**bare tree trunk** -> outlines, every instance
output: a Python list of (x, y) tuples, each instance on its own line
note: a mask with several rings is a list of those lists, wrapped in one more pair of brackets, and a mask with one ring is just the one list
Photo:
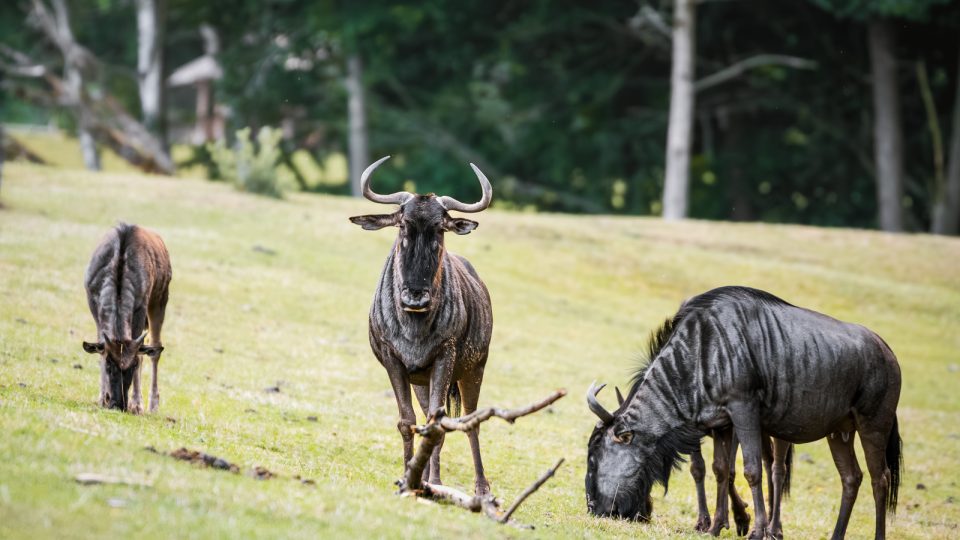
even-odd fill
[(672, 36), (672, 60), (670, 108), (667, 141), (666, 166), (663, 199), (663, 218), (669, 220), (684, 219), (688, 214), (689, 169), (692, 140), (692, 129), (694, 108), (695, 36), (695, 0), (675, 0)]
[(876, 166), (878, 217), (879, 226), (882, 230), (896, 232), (903, 230), (902, 200), (903, 194), (902, 180), (903, 172), (903, 147), (896, 68), (894, 31), (887, 21), (875, 19), (869, 22), (869, 44), (871, 63), (874, 110), (874, 151)]
[(347, 61), (347, 77), (345, 83), (348, 95), (349, 137), (349, 166), (352, 196), (361, 197), (360, 175), (362, 171), (369, 163), (368, 135), (365, 111), (365, 100), (362, 81), (363, 69), (361, 58), (358, 54), (352, 54)]
[(137, 63), (139, 91), (144, 126), (155, 136), (163, 147), (167, 146), (164, 114), (165, 100), (165, 86), (163, 76), (164, 64), (163, 45), (165, 29), (166, 0), (137, 0), (138, 50), (138, 58)]
[[(4, 163), (5, 155), (6, 148), (4, 142), (4, 128), (2, 123), (0, 123), (0, 194), (2, 194), (3, 167)], [(2, 100), (2, 95), (0, 95), (0, 100)]]
[(956, 91), (954, 103), (952, 127), (947, 170), (943, 192), (935, 201), (931, 231), (936, 234), (957, 235), (960, 231), (960, 71), (958, 71), (958, 78), (956, 82)]
[(42, 0), (32, 0), (33, 13), (39, 26), (60, 50), (64, 58), (64, 91), (62, 97), (64, 104), (76, 110), (78, 137), (85, 166), (90, 170), (100, 170), (99, 154), (91, 130), (93, 120), (82, 106), (84, 87), (84, 68), (90, 69), (90, 54), (77, 44), (70, 28), (68, 7), (64, 0), (52, 0), (52, 15)]
[(77, 134), (85, 168), (92, 171), (101, 171), (100, 154), (91, 131), (92, 120), (88, 111), (81, 106), (83, 77), (79, 69), (69, 62), (65, 62), (66, 101), (78, 111), (76, 115), (77, 123)]

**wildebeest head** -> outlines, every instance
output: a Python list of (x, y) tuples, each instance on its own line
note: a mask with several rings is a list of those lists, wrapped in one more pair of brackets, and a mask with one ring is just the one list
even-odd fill
[(592, 384), (587, 394), (588, 406), (600, 419), (591, 435), (588, 445), (587, 470), (585, 481), (587, 508), (593, 515), (608, 516), (648, 521), (652, 512), (652, 501), (650, 496), (653, 480), (649, 474), (647, 462), (655, 449), (652, 441), (642, 441), (626, 423), (620, 409), (611, 414), (597, 400), (597, 394), (605, 385)]
[(369, 180), (372, 173), (389, 155), (370, 165), (361, 176), (362, 191), (365, 197), (371, 201), (386, 204), (400, 204), (399, 210), (391, 214), (355, 216), (349, 219), (367, 230), (377, 230), (390, 226), (398, 226), (399, 233), (395, 248), (394, 265), (395, 277), (398, 281), (400, 306), (406, 311), (420, 313), (429, 311), (436, 297), (436, 290), (441, 278), (441, 263), (444, 251), (444, 232), (452, 232), (462, 235), (470, 233), (479, 223), (468, 219), (451, 217), (447, 211), (454, 210), (467, 213), (480, 212), (488, 207), (492, 198), (492, 188), (488, 179), (475, 165), (470, 164), (482, 186), (483, 194), (481, 200), (472, 204), (465, 204), (449, 196), (423, 195), (406, 192), (399, 192), (387, 195), (376, 194), (370, 187)]
[(102, 358), (104, 367), (107, 373), (109, 384), (107, 395), (107, 405), (111, 408), (125, 410), (127, 405), (127, 394), (135, 372), (139, 367), (139, 355), (144, 354), (151, 356), (159, 355), (163, 348), (158, 346), (148, 346), (143, 343), (146, 336), (146, 331), (136, 339), (119, 339), (109, 338), (106, 333), (102, 333), (99, 342), (94, 343), (83, 341), (83, 350), (88, 353), (99, 353)]
[(593, 384), (587, 392), (588, 407), (600, 419), (591, 435), (588, 445), (588, 458), (585, 485), (588, 510), (596, 515), (648, 521), (652, 513), (651, 489), (658, 482), (666, 489), (671, 471), (683, 461), (680, 453), (688, 453), (699, 448), (701, 434), (683, 427), (668, 431), (663, 435), (655, 436), (639, 422), (630, 401), (635, 392), (630, 392), (626, 404), (617, 389), (619, 408), (613, 413), (608, 412), (597, 400), (597, 394), (605, 385), (597, 386)]

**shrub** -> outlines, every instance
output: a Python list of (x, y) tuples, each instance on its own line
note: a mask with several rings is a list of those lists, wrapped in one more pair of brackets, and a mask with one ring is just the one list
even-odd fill
[(208, 145), (208, 149), (223, 178), (234, 183), (238, 189), (249, 192), (279, 198), (284, 196), (278, 174), (278, 162), (281, 156), (279, 146), (282, 135), (280, 130), (268, 127), (261, 128), (257, 134), (255, 144), (250, 135), (251, 131), (248, 126), (236, 132), (236, 142), (232, 148), (223, 141)]

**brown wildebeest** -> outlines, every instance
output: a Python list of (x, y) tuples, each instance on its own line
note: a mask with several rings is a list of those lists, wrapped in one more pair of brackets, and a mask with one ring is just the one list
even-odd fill
[[(95, 250), (86, 273), (85, 284), (89, 309), (97, 325), (98, 343), (82, 342), (85, 352), (101, 354), (101, 384), (99, 401), (102, 406), (124, 410), (136, 414), (143, 413), (140, 387), (141, 354), (145, 354), (151, 358), (153, 366), (150, 411), (155, 412), (159, 405), (157, 373), (160, 356), (162, 351), (161, 332), (172, 274), (168, 252), (161, 238), (155, 233), (134, 225), (122, 223), (109, 232)], [(150, 344), (145, 346), (144, 339), (149, 328)], [(127, 395), (132, 382), (133, 398), (128, 401)]]
[[(387, 372), (396, 397), (400, 416), (398, 427), (402, 437), (405, 467), (413, 455), (413, 434), (410, 428), (417, 422), (410, 395), (411, 383), (426, 417), (444, 408), (444, 402), (456, 401), (460, 396), (466, 414), (476, 410), (492, 331), (492, 309), (488, 291), (472, 266), (465, 258), (446, 252), (444, 245), (444, 233), (468, 234), (479, 225), (474, 221), (449, 216), (448, 210), (471, 213), (483, 211), (490, 203), (493, 194), (490, 182), (476, 166), (471, 165), (482, 186), (483, 194), (479, 203), (465, 204), (447, 196), (421, 195), (405, 192), (382, 195), (374, 193), (369, 186), (370, 175), (388, 156), (369, 166), (361, 176), (363, 195), (372, 202), (401, 205), (393, 214), (357, 216), (349, 219), (367, 230), (376, 230), (389, 226), (399, 227), (399, 234), (384, 265), (369, 317), (369, 340), (374, 353)], [(484, 495), (489, 492), (480, 455), (478, 431), (467, 432), (475, 468), (475, 493)], [(432, 483), (440, 483), (440, 443), (431, 456), (428, 479)]]

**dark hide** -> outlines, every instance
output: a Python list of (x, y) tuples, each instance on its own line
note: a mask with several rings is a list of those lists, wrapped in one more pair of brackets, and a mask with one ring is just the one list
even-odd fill
[[(401, 419), (398, 425), (404, 444), (404, 464), (413, 456), (411, 427), (417, 421), (411, 403), (410, 388), (412, 384), (423, 411), (428, 416), (461, 398), (466, 414), (476, 409), (492, 331), (492, 312), (489, 293), (468, 260), (444, 250), (444, 233), (468, 234), (477, 226), (476, 222), (450, 216), (438, 196), (429, 195), (410, 195), (395, 214), (352, 217), (351, 221), (367, 230), (374, 230), (388, 226), (398, 226), (399, 234), (384, 265), (369, 316), (369, 339), (373, 352), (387, 372), (396, 396)], [(474, 460), (477, 493), (485, 494), (489, 488), (483, 472), (476, 431), (469, 436)], [(428, 480), (435, 483), (440, 482), (438, 446), (431, 459)], [(456, 416), (458, 411), (447, 411)]]
[[(746, 535), (751, 521), (746, 509), (747, 505), (741, 498), (735, 487), (735, 470), (738, 440), (731, 434), (716, 430), (711, 430), (706, 434), (710, 436), (729, 437), (728, 441), (715, 440), (714, 445), (715, 456), (712, 467), (717, 481), (717, 496), (716, 513), (711, 521), (706, 499), (705, 480), (706, 469), (700, 449), (691, 452), (690, 473), (694, 480), (697, 493), (698, 518), (694, 528), (700, 532), (709, 532), (715, 536), (719, 535), (721, 530), (729, 527), (727, 494), (733, 511), (738, 535)], [(649, 337), (646, 352), (639, 362), (637, 370), (630, 380), (629, 399), (623, 399), (617, 388), (618, 406), (622, 407), (636, 392), (651, 362), (659, 353), (673, 333), (677, 317), (667, 318)], [(770, 507), (774, 507), (775, 492), (770, 473), (774, 468), (783, 467), (782, 496), (789, 495), (793, 458), (793, 444), (782, 441), (777, 441), (786, 446), (784, 459), (774, 464), (773, 439), (765, 435), (763, 458), (764, 467), (768, 474), (768, 499)], [(648, 517), (652, 511), (652, 500), (648, 499), (641, 514)], [(676, 458), (682, 463), (682, 455)], [(728, 445), (720, 448), (721, 443)]]
[[(644, 504), (654, 483), (667, 483), (671, 469), (680, 461), (680, 455), (698, 449), (700, 438), (710, 431), (735, 433), (744, 453), (744, 474), (751, 488), (755, 511), (754, 537), (780, 533), (777, 514), (769, 525), (762, 492), (762, 459), (764, 435), (788, 443), (805, 443), (827, 437), (845, 487), (834, 537), (843, 537), (862, 474), (853, 451), (853, 431), (860, 435), (873, 485), (877, 538), (885, 537), (885, 510), (895, 510), (901, 465), (900, 442), (896, 419), (901, 380), (897, 359), (884, 341), (870, 330), (792, 305), (768, 293), (744, 287), (721, 287), (688, 300), (672, 320), (661, 348), (610, 422), (600, 422), (589, 440), (586, 485), (588, 507), (594, 514), (636, 518), (649, 517), (649, 508)], [(786, 461), (787, 447), (774, 445), (774, 453)], [(773, 478), (783, 486), (783, 470)]]
[[(109, 232), (95, 250), (86, 273), (85, 282), (88, 306), (97, 326), (98, 342), (83, 342), (85, 352), (101, 354), (101, 383), (100, 402), (102, 406), (138, 413), (142, 412), (142, 398), (140, 392), (141, 355), (146, 354), (153, 361), (153, 376), (150, 407), (152, 411), (158, 407), (157, 366), (163, 348), (160, 337), (172, 272), (168, 253), (161, 238), (154, 233), (133, 225), (121, 223)], [(150, 344), (144, 344), (146, 330), (150, 330)], [(131, 400), (127, 398), (131, 384), (134, 392)]]

